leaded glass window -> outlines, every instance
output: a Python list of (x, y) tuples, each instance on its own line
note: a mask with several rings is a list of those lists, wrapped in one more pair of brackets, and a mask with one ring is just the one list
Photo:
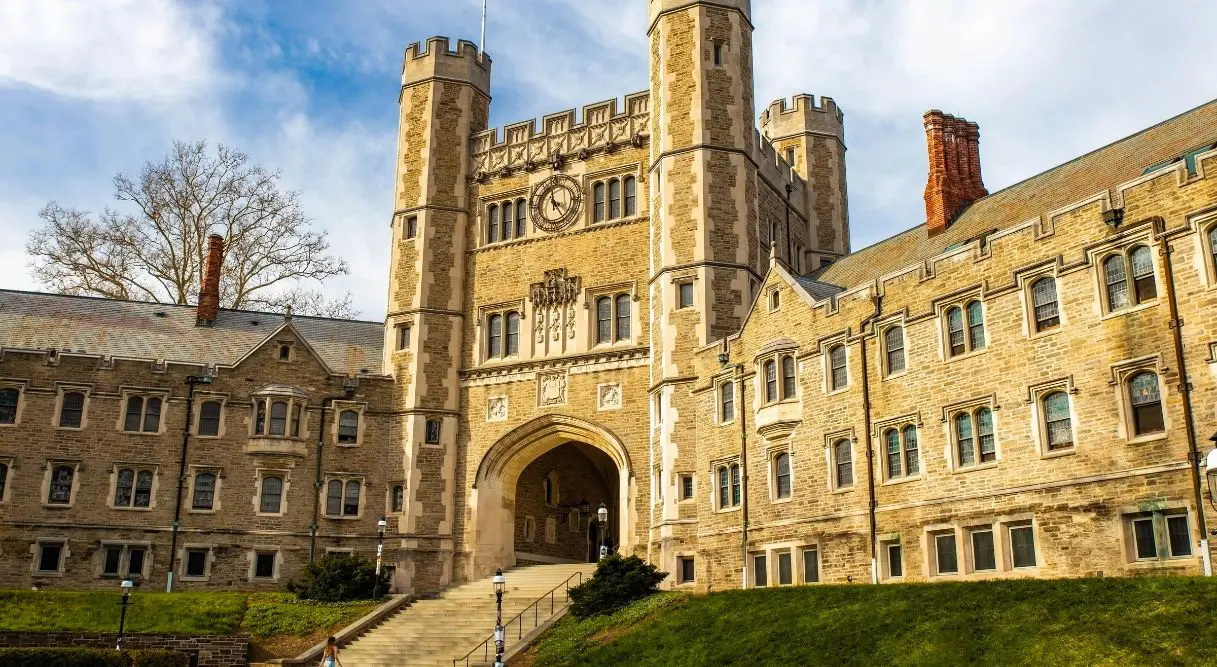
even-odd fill
[(902, 327), (889, 327), (884, 334), (884, 341), (886, 353), (887, 369), (887, 373), (897, 373), (905, 370), (905, 362), (904, 339)]
[(1113, 255), (1104, 260), (1103, 266), (1107, 295), (1108, 307), (1110, 311), (1114, 311), (1127, 308), (1130, 304), (1125, 263), (1123, 255)]
[(16, 421), (17, 410), (20, 393), (17, 389), (8, 388), (4, 389), (0, 389), (0, 424), (14, 424)]
[(853, 485), (853, 472), (852, 449), (851, 443), (847, 440), (840, 440), (835, 443), (833, 447), (833, 456), (835, 467), (835, 473), (836, 487), (841, 488)]
[(776, 456), (774, 460), (776, 483), (776, 490), (777, 498), (782, 499), (791, 497), (791, 480), (790, 457), (788, 453), (781, 453)]
[(612, 299), (606, 296), (596, 299), (597, 327), (597, 343), (608, 343), (612, 342)]
[(260, 499), (260, 511), (263, 513), (276, 514), (281, 511), (281, 505), (283, 485), (282, 479), (278, 477), (267, 477), (262, 480)]
[(977, 424), (977, 431), (981, 462), (990, 462), (996, 460), (996, 453), (992, 411), (988, 408), (982, 408), (976, 412)]
[(983, 310), (980, 301), (972, 301), (966, 305), (968, 320), (970, 351), (974, 351), (984, 349), (986, 345), (983, 317)]
[(960, 466), (967, 466), (975, 464), (975, 445), (973, 433), (973, 428), (971, 416), (966, 413), (960, 413), (955, 416), (955, 426), (959, 460)]
[(70, 504), (72, 497), (72, 489), (75, 470), (72, 466), (55, 466), (52, 470), (50, 487), (49, 487), (47, 504)]
[(763, 366), (765, 379), (766, 397), (766, 402), (771, 403), (778, 400), (777, 369), (776, 362), (772, 359), (765, 362)]
[(962, 310), (958, 307), (952, 307), (947, 311), (948, 333), (950, 356), (956, 356), (962, 354), (966, 351)]
[(1151, 250), (1145, 246), (1140, 246), (1133, 249), (1130, 255), (1136, 303), (1140, 304), (1157, 297), (1152, 254)]
[(629, 294), (619, 294), (616, 298), (616, 341), (625, 341), (630, 339), (631, 331), (631, 300)]
[(830, 351), (831, 379), (831, 389), (836, 390), (846, 387), (848, 381), (847, 360), (846, 348), (842, 345), (834, 346)]
[(1054, 392), (1044, 397), (1043, 401), (1048, 447), (1049, 451), (1067, 449), (1073, 446), (1073, 438), (1068, 395), (1063, 392)]
[(1032, 284), (1031, 291), (1036, 332), (1038, 332), (1057, 327), (1060, 323), (1059, 310), (1057, 296), (1056, 283), (1053, 278), (1041, 278)]
[(1157, 376), (1153, 373), (1143, 372), (1135, 375), (1129, 380), (1130, 399), (1133, 415), (1133, 422), (1136, 435), (1140, 435), (1164, 431), (1164, 423), (1161, 400)]
[(194, 487), (192, 503), (192, 508), (198, 510), (209, 510), (213, 508), (214, 502), (215, 484), (216, 478), (213, 473), (198, 473), (194, 479)]

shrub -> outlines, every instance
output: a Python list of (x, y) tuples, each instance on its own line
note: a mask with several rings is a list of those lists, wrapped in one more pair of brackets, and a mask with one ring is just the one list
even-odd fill
[(137, 650), (117, 651), (109, 649), (74, 647), (47, 647), (45, 648), (0, 648), (0, 667), (44, 667), (49, 664), (58, 667), (187, 667), (190, 661), (187, 655), (180, 652), (164, 650)]
[(570, 594), (572, 601), (571, 612), (577, 619), (584, 619), (594, 615), (610, 613), (622, 608), (633, 601), (656, 592), (658, 584), (669, 574), (658, 570), (655, 566), (633, 555), (626, 557), (616, 554), (612, 554), (600, 561), (592, 577), (585, 582), (571, 589)]
[[(372, 598), (376, 580), (375, 563), (352, 554), (338, 553), (327, 555), (306, 567), (298, 584), (294, 581), (289, 581), (288, 590), (296, 594), (299, 598), (331, 602)], [(379, 589), (382, 594), (388, 590), (389, 576), (386, 569), (382, 569)]]

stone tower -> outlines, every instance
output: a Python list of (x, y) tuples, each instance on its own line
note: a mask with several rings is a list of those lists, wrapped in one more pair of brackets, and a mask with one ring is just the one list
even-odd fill
[(407, 48), (403, 63), (389, 289), (384, 363), (397, 381), (400, 432), (391, 435), (400, 443), (408, 476), (402, 517), (397, 527), (401, 535), (399, 565), (417, 589), (433, 589), (450, 582), (452, 563), (457, 424), (465, 267), (463, 260), (469, 223), (468, 179), (472, 171), (470, 136), (487, 128), (491, 60), (471, 43), (461, 39), (453, 52), (446, 38), (430, 38), (423, 49), (417, 42)]
[(673, 543), (684, 542), (675, 502), (675, 470), (695, 468), (691, 426), (695, 404), (691, 392), (691, 361), (694, 350), (738, 331), (752, 297), (750, 285), (763, 273), (758, 250), (758, 177), (755, 159), (758, 138), (754, 126), (752, 39), (749, 0), (649, 0), (648, 30), (651, 104), (650, 185), (651, 402), (652, 408), (651, 469), (659, 481), (651, 487), (665, 500), (652, 518), (651, 557), (662, 566), (671, 567)]
[[(809, 249), (823, 261), (849, 253), (849, 245), (843, 114), (831, 97), (821, 97), (818, 105), (814, 95), (795, 95), (790, 105), (783, 99), (774, 101), (760, 116), (761, 130), (765, 138), (773, 143), (777, 153), (792, 170), (806, 181), (807, 236), (811, 245)], [(814, 262), (806, 269), (813, 270), (819, 266)]]

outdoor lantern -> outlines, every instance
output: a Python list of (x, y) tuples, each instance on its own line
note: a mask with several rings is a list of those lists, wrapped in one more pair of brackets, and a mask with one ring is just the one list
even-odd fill
[(608, 510), (605, 504), (601, 503), (599, 506), (597, 513), (598, 521), (602, 524), (606, 523), (608, 518)]
[(134, 583), (130, 580), (123, 580), (120, 585), (120, 587), (124, 595), (129, 595), (134, 587)]
[(382, 534), (386, 530), (387, 522), (385, 518), (381, 517), (377, 523), (378, 529)]
[(501, 569), (496, 569), (496, 572), (492, 580), (496, 595), (500, 595), (504, 592), (505, 586), (505, 578)]

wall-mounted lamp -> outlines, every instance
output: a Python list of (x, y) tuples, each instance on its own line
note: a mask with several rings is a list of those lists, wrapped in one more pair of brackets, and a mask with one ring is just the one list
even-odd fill
[(1119, 227), (1123, 220), (1124, 212), (1124, 208), (1112, 208), (1103, 212), (1103, 217), (1104, 223), (1114, 231)]

